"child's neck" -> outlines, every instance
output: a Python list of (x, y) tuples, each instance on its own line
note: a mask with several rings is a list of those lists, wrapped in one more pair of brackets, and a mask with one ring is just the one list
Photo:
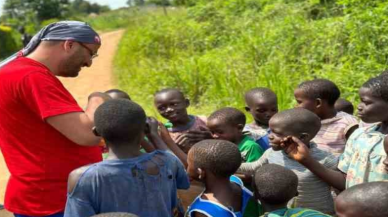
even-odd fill
[(245, 137), (242, 133), (238, 138), (235, 139), (235, 141), (232, 141), (237, 145), (239, 145)]
[(108, 160), (119, 159), (127, 159), (137, 157), (143, 154), (144, 153), (141, 153), (139, 148), (140, 148), (138, 144), (137, 145), (133, 144), (125, 144), (121, 145), (117, 145), (113, 146), (114, 145), (108, 145), (109, 149), (108, 157), (107, 158)]
[(384, 134), (388, 134), (388, 121), (383, 121), (381, 125), (381, 129), (380, 127), (379, 131)]
[(264, 203), (266, 202), (262, 202), (262, 205), (265, 213), (270, 212), (281, 209), (287, 208), (287, 203), (275, 205)]
[(325, 113), (319, 115), (320, 119), (323, 120), (333, 118), (337, 115), (337, 112), (335, 108), (333, 107), (334, 108), (329, 108), (327, 112), (323, 112)]
[(207, 177), (205, 184), (206, 189), (204, 193), (206, 198), (211, 201), (218, 202), (226, 206), (230, 206), (233, 204), (233, 200), (235, 200), (236, 195), (235, 184), (230, 182), (229, 176), (228, 178), (216, 178), (213, 176), (210, 178)]
[(263, 129), (268, 129), (269, 128), (268, 124), (265, 124), (260, 122), (256, 120), (252, 123), (258, 127), (265, 128)]
[(186, 116), (182, 118), (179, 120), (173, 122), (169, 121), (172, 123), (173, 127), (183, 127), (188, 125), (191, 121), (190, 117), (191, 116), (187, 115)]

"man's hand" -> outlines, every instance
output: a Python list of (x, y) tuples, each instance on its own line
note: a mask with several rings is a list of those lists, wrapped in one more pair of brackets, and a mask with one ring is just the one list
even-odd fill
[(281, 141), (281, 146), (284, 151), (288, 154), (288, 156), (296, 161), (300, 162), (300, 163), (304, 161), (310, 157), (309, 150), (309, 149), (302, 141), (295, 137), (288, 136)]

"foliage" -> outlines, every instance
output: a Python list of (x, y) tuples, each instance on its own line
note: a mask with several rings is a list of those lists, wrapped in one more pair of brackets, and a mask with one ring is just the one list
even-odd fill
[(0, 59), (5, 58), (10, 55), (14, 53), (17, 49), (20, 49), (21, 45), (21, 44), (16, 42), (15, 37), (21, 36), (18, 33), (11, 28), (6, 26), (1, 26), (0, 24)]
[(232, 106), (242, 109), (244, 105), (243, 98), (244, 92), (253, 87), (261, 86), (270, 87), (278, 94), (280, 109), (290, 108), (294, 105), (293, 90), (301, 81), (318, 77), (329, 78), (338, 84), (342, 91), (342, 96), (356, 103), (358, 99), (357, 92), (360, 85), (370, 77), (379, 73), (387, 67), (388, 55), (388, 2), (384, 0), (371, 1), (367, 0), (201, 0), (192, 1), (187, 0), (187, 5), (192, 5), (186, 10), (181, 9), (168, 16), (157, 15), (149, 16), (141, 23), (131, 23), (126, 34), (121, 43), (115, 60), (117, 80), (120, 87), (128, 92), (134, 100), (142, 104), (151, 116), (156, 114), (152, 104), (154, 92), (164, 87), (177, 87), (183, 90), (191, 100), (193, 112), (207, 114), (222, 106)]

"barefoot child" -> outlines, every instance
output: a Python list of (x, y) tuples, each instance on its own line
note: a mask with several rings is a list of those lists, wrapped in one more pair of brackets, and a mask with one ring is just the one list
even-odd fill
[(193, 146), (188, 155), (188, 173), (191, 179), (197, 180), (201, 182), (205, 185), (205, 190), (191, 205), (187, 213), (187, 217), (222, 217), (227, 216), (242, 217), (244, 213), (247, 204), (254, 194), (244, 187), (241, 180), (234, 176), (232, 176), (237, 170), (241, 164), (241, 156), (238, 149), (233, 143), (223, 140), (204, 140)]
[(328, 151), (338, 156), (344, 151), (346, 141), (358, 126), (358, 122), (356, 118), (344, 112), (337, 112), (334, 105), (340, 95), (340, 91), (334, 83), (325, 79), (315, 79), (310, 81), (306, 81), (300, 84), (294, 93), (295, 98), (297, 102), (297, 107), (308, 109), (316, 114), (321, 120), (321, 128), (313, 140), (317, 144), (318, 148)]
[(206, 127), (206, 119), (205, 117), (189, 115), (187, 112), (190, 102), (184, 95), (180, 90), (173, 88), (169, 88), (158, 91), (154, 96), (154, 103), (156, 108), (161, 116), (165, 118), (169, 121), (165, 125), (169, 131), (170, 135), (176, 144), (187, 154), (192, 145), (196, 143), (205, 139), (210, 139), (211, 136)]
[(367, 217), (388, 216), (388, 182), (373, 182), (369, 183), (365, 183), (351, 187), (340, 194), (337, 198), (335, 203), (336, 207), (336, 213), (338, 217)]
[(327, 168), (323, 166), (318, 162), (312, 158), (310, 154), (306, 151), (306, 146), (302, 143), (298, 141), (294, 141), (291, 145), (287, 146), (286, 150), (290, 157), (299, 162), (327, 183), (340, 190), (354, 186), (362, 183), (378, 181), (388, 180), (388, 162), (387, 157), (388, 153), (388, 141), (384, 141), (388, 133), (388, 76), (380, 76), (370, 79), (364, 84), (359, 91), (361, 101), (358, 107), (358, 113), (362, 121), (366, 123), (378, 123), (366, 128), (360, 128), (355, 131), (348, 140), (346, 146), (344, 153), (340, 157), (338, 168), (340, 171)]
[(267, 164), (256, 170), (254, 177), (254, 194), (256, 199), (260, 201), (264, 209), (265, 213), (262, 217), (329, 217), (329, 215), (324, 214), (317, 211), (308, 209), (300, 208), (287, 208), (287, 205), (290, 200), (298, 195), (298, 178), (296, 174), (290, 170), (278, 165), (274, 164)]
[(298, 176), (299, 180), (298, 190), (299, 194), (290, 204), (292, 207), (305, 208), (316, 210), (328, 214), (334, 214), (334, 206), (329, 185), (309, 171), (306, 167), (294, 160), (289, 158), (286, 153), (282, 150), (282, 142), (290, 136), (298, 137), (306, 147), (306, 152), (310, 153), (310, 157), (320, 162), (326, 167), (331, 168), (336, 168), (338, 161), (336, 157), (329, 153), (317, 148), (317, 145), (311, 141), (319, 130), (321, 125), (319, 117), (313, 113), (305, 109), (299, 108), (281, 111), (273, 116), (269, 123), (271, 131), (269, 138), (272, 149), (268, 149), (260, 159), (252, 163), (243, 164), (238, 171), (249, 174), (253, 174), (255, 170), (266, 164), (276, 164), (292, 170)]
[(269, 132), (269, 128), (268, 124), (271, 117), (278, 112), (277, 96), (273, 91), (267, 88), (255, 88), (248, 91), (245, 95), (245, 101), (246, 105), (245, 110), (250, 113), (254, 119), (254, 122), (249, 124), (245, 125), (244, 130), (248, 132), (251, 137), (259, 144), (264, 151), (270, 148), (269, 143), (268, 136)]
[[(95, 131), (104, 138), (109, 149), (109, 155), (105, 161), (76, 169), (69, 175), (68, 188), (68, 198), (65, 211), (65, 217), (84, 217), (107, 212), (129, 212), (140, 216), (155, 217), (172, 216), (177, 206), (177, 188), (184, 189), (189, 188), (189, 181), (183, 166), (175, 156), (165, 151), (157, 151), (145, 154), (140, 152), (140, 142), (144, 136), (146, 124), (146, 116), (144, 110), (134, 102), (122, 99), (108, 101), (100, 106), (95, 112)], [(146, 135), (153, 141), (161, 140), (155, 128)]]

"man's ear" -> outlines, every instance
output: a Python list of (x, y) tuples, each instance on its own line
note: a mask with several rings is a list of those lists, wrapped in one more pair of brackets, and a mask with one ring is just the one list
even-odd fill
[(69, 52), (74, 45), (74, 41), (69, 40), (65, 40), (67, 41), (64, 41), (63, 46), (64, 50), (68, 52), (68, 50)]
[(244, 106), (245, 110), (245, 111), (250, 112), (250, 108), (246, 106), (245, 108)]
[(201, 169), (202, 168), (197, 168), (198, 178), (200, 180), (204, 180), (206, 176), (206, 174), (205, 170)]

